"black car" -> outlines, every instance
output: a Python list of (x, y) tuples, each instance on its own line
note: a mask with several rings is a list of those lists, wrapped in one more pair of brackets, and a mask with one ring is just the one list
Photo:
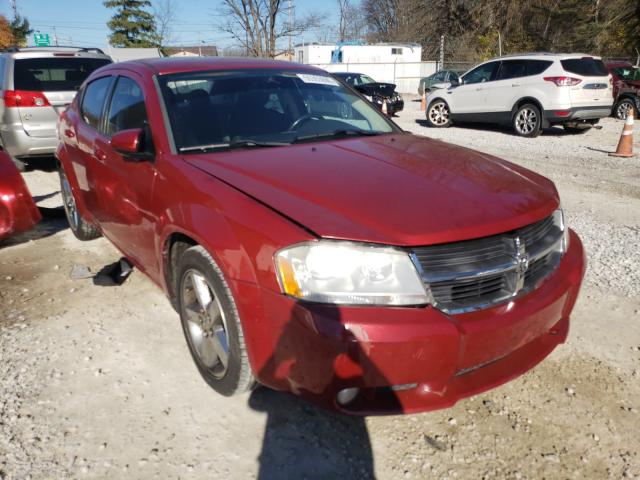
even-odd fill
[(364, 74), (348, 72), (332, 73), (337, 78), (343, 82), (361, 93), (379, 109), (384, 112), (383, 106), (386, 106), (386, 113), (390, 116), (403, 110), (404, 106), (404, 102), (401, 96), (395, 90), (396, 84), (377, 82), (370, 77)]

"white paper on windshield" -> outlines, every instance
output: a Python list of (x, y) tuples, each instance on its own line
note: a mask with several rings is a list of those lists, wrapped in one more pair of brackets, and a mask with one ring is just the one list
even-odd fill
[(304, 83), (321, 84), (323, 85), (338, 86), (339, 84), (335, 79), (329, 76), (322, 75), (308, 74), (297, 74), (297, 77), (301, 79)]

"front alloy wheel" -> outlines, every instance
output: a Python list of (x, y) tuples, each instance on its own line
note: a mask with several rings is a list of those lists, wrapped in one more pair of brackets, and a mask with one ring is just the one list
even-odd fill
[(633, 111), (635, 107), (634, 102), (630, 99), (627, 98), (620, 101), (617, 105), (615, 109), (615, 118), (625, 120), (629, 112)]
[(254, 382), (247, 354), (242, 327), (232, 294), (222, 272), (208, 252), (202, 246), (193, 246), (184, 251), (180, 257), (177, 274), (179, 281), (177, 287), (177, 295), (182, 326), (191, 355), (200, 373), (207, 383), (220, 394), (228, 396), (243, 392), (250, 388)]
[(227, 321), (219, 299), (215, 295), (204, 275), (196, 270), (188, 270), (182, 283), (182, 302), (186, 319), (186, 330), (189, 341), (199, 359), (215, 378), (220, 379), (226, 374), (229, 360), (229, 342), (227, 332)]
[(541, 132), (541, 112), (534, 104), (525, 104), (518, 109), (514, 115), (513, 124), (514, 129), (517, 134), (524, 137), (537, 137)]
[(449, 127), (451, 123), (450, 118), (450, 110), (446, 102), (442, 100), (437, 100), (430, 105), (427, 111), (427, 121), (431, 127), (440, 128)]

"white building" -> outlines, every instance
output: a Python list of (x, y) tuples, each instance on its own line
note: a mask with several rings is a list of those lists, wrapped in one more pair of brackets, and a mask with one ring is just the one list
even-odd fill
[(114, 62), (119, 62), (131, 60), (135, 60), (149, 58), (158, 58), (163, 56), (158, 48), (129, 48), (111, 47), (109, 46), (103, 51), (112, 58)]
[(332, 57), (335, 50), (339, 50), (338, 55), (338, 63), (384, 63), (407, 62), (421, 62), (422, 48), (419, 44), (399, 44), (386, 43), (367, 45), (344, 45), (311, 43), (299, 45), (295, 46), (295, 59), (298, 63), (311, 64), (327, 64), (332, 63)]
[(310, 64), (331, 72), (353, 72), (365, 74), (379, 82), (395, 83), (398, 91), (402, 93), (416, 93), (420, 79), (436, 72), (436, 62), (421, 62), (422, 50), (421, 46), (417, 44), (394, 44), (388, 43), (368, 45), (342, 45), (339, 49), (337, 57), (340, 62), (332, 63), (333, 52), (339, 48), (336, 44), (303, 44), (295, 47), (295, 61), (299, 63)]

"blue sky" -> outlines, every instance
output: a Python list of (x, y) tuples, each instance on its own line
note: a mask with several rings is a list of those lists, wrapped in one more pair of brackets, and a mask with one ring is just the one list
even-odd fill
[[(48, 34), (53, 38), (54, 28), (60, 44), (105, 47), (109, 31), (106, 24), (112, 12), (104, 7), (101, 0), (17, 0), (19, 13), (29, 19), (33, 29)], [(214, 27), (221, 10), (219, 0), (175, 0), (178, 7), (178, 18), (173, 32), (174, 44), (196, 45), (199, 39), (208, 44), (212, 44), (225, 48), (233, 43), (229, 35)], [(303, 15), (311, 11), (328, 15), (326, 23), (336, 23), (335, 13), (337, 2), (333, 0), (322, 2), (310, 0), (294, 0), (296, 15)], [(9, 0), (0, 0), (0, 12), (10, 19), (11, 15)], [(307, 33), (305, 41), (316, 41), (315, 33)], [(33, 44), (33, 39), (30, 35), (29, 44)]]

